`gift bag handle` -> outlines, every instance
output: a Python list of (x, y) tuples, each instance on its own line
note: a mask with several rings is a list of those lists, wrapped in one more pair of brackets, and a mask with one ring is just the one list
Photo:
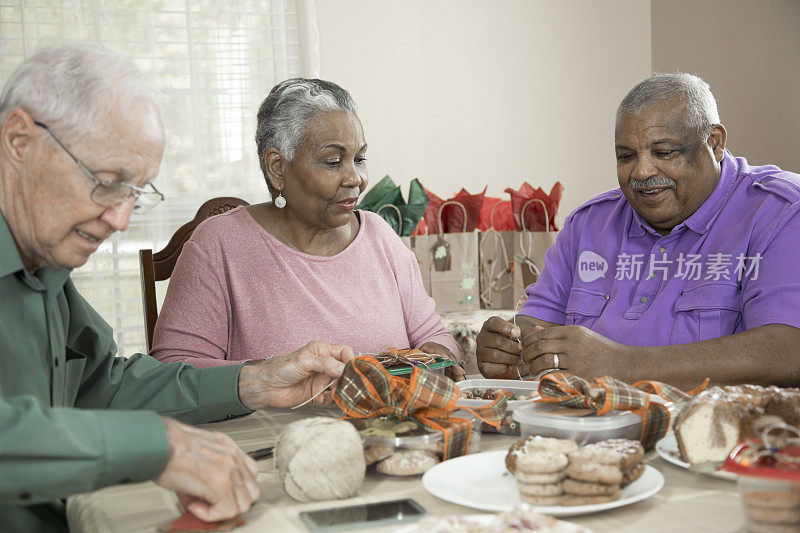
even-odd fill
[(508, 201), (500, 201), (495, 203), (492, 207), (490, 211), (490, 229), (496, 231), (495, 227), (494, 226), (493, 218), (495, 210), (499, 204), (509, 204), (512, 202)]
[(545, 221), (545, 232), (550, 232), (550, 227), (549, 222), (550, 222), (546, 204), (542, 200), (537, 198), (534, 198), (527, 201), (523, 206), (520, 213), (520, 224), (524, 232), (525, 231), (531, 231), (526, 228), (525, 222), (524, 215), (527, 208), (531, 203), (536, 202), (542, 205), (544, 213)]
[(381, 211), (386, 208), (389, 207), (393, 208), (396, 212), (398, 217), (398, 228), (397, 232), (398, 236), (402, 236), (402, 228), (403, 224), (402, 215), (398, 207), (393, 204), (385, 204), (376, 210), (376, 214), (380, 214)]
[(442, 203), (439, 208), (438, 213), (438, 232), (440, 237), (443, 237), (444, 233), (442, 223), (442, 212), (444, 207), (448, 205), (458, 205), (461, 209), (464, 216), (463, 219), (463, 223), (462, 232), (466, 232), (467, 224), (467, 213), (464, 205), (459, 202), (453, 200), (449, 200)]

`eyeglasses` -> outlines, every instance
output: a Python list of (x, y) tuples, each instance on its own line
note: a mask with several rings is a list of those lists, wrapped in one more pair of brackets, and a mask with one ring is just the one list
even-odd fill
[(107, 207), (113, 207), (127, 201), (132, 195), (135, 199), (133, 211), (139, 214), (148, 212), (166, 197), (149, 182), (142, 188), (122, 182), (110, 180), (106, 181), (99, 180), (64, 144), (44, 123), (33, 121), (36, 125), (46, 130), (61, 148), (69, 155), (88, 178), (96, 184), (90, 194), (90, 198), (99, 205)]

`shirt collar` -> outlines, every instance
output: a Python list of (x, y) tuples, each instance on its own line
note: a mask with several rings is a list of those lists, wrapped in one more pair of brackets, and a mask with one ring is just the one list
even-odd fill
[[(726, 149), (721, 164), (720, 179), (708, 199), (685, 221), (673, 228), (673, 232), (680, 229), (684, 226), (699, 234), (703, 234), (708, 230), (718, 214), (729, 198), (734, 183), (739, 172), (739, 166), (732, 154)], [(648, 233), (655, 235), (660, 235), (628, 204), (632, 214), (628, 235), (632, 237), (640, 237)]]
[(0, 212), (0, 277), (24, 270), (24, 266), (20, 254), (4, 216)]

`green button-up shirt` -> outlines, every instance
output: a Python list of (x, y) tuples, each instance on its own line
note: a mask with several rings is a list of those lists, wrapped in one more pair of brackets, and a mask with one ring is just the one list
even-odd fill
[(157, 477), (165, 466), (169, 452), (165, 429), (156, 412), (190, 423), (207, 422), (250, 412), (238, 399), (238, 378), (241, 365), (199, 369), (180, 363), (163, 364), (146, 355), (138, 354), (127, 359), (117, 356), (111, 328), (76, 290), (66, 270), (38, 269), (33, 276), (25, 270), (5, 219), (0, 214), (0, 531), (58, 531), (66, 529), (63, 499), (70, 494), (94, 490), (112, 484), (143, 481)]

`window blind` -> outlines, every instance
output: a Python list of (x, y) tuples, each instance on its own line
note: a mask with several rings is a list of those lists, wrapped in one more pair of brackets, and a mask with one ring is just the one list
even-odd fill
[[(253, 141), (257, 108), (274, 83), (300, 74), (297, 1), (289, 0), (0, 0), (0, 76), (4, 82), (20, 61), (40, 47), (81, 40), (97, 42), (110, 49), (129, 55), (161, 92), (167, 144), (156, 186), (166, 194), (166, 201), (145, 215), (132, 215), (129, 229), (105, 241), (85, 266), (75, 270), (71, 276), (79, 291), (113, 327), (120, 355), (127, 355), (145, 350), (138, 258), (140, 248), (161, 249), (179, 226), (191, 219), (202, 202), (216, 196), (238, 196), (252, 203), (266, 200), (267, 193)], [(159, 305), (166, 287), (158, 286)]]

